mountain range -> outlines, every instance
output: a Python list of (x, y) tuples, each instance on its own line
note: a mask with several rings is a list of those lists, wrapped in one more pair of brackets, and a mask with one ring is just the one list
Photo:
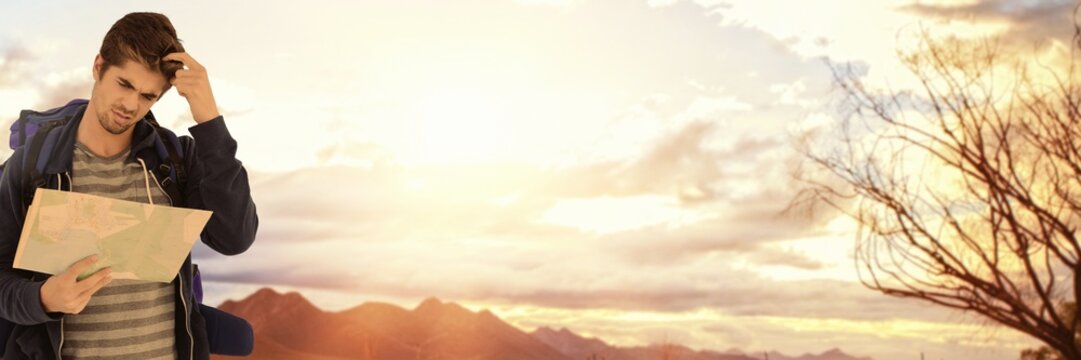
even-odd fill
[[(528, 333), (503, 321), (488, 310), (473, 312), (455, 303), (432, 298), (426, 299), (411, 311), (388, 303), (369, 302), (338, 312), (322, 311), (297, 292), (281, 293), (264, 287), (240, 301), (227, 300), (217, 308), (244, 318), (250, 322), (255, 334), (254, 353), (244, 359), (263, 360), (430, 359), (521, 360), (651, 360), (655, 359), (704, 360), (764, 360), (765, 354), (746, 354), (734, 349), (724, 352), (705, 350), (698, 351), (676, 344), (624, 347), (610, 345), (600, 339), (583, 337), (563, 328), (540, 327)], [(809, 354), (793, 357), (774, 351), (768, 353), (768, 360), (871, 360), (850, 356), (837, 348), (819, 354)], [(214, 355), (217, 360), (238, 359), (234, 357)]]

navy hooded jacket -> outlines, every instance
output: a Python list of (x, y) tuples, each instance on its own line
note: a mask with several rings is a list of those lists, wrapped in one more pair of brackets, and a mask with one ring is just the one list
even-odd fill
[[(253, 243), (258, 225), (256, 209), (251, 197), (247, 172), (236, 157), (237, 144), (226, 127), (223, 116), (189, 127), (190, 136), (180, 137), (184, 170), (187, 180), (180, 190), (184, 207), (214, 211), (201, 236), (201, 241), (219, 253), (233, 255), (244, 252)], [(10, 157), (0, 180), (0, 317), (16, 324), (7, 345), (4, 359), (58, 359), (63, 342), (63, 313), (45, 313), (40, 300), (40, 287), (50, 275), (12, 268), (14, 258), (30, 199), (24, 199), (31, 185), (22, 163), (27, 146), (22, 146)], [(190, 253), (173, 282), (176, 287), (176, 347), (180, 359), (209, 359), (209, 350), (204, 321), (192, 293), (192, 265)], [(57, 140), (45, 146), (54, 146), (43, 173), (46, 188), (70, 191), (70, 174), (77, 130), (86, 105), (81, 103), (76, 115), (63, 126), (52, 131), (60, 131)], [(130, 156), (141, 158), (151, 170), (163, 163), (154, 148), (163, 141), (144, 117), (134, 128)]]

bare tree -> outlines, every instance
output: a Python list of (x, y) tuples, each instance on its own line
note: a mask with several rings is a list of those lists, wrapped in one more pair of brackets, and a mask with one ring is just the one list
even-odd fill
[(803, 151), (810, 164), (799, 176), (808, 185), (796, 200), (796, 204), (824, 204), (849, 216), (859, 225), (856, 247), (857, 266), (863, 285), (888, 295), (911, 298), (976, 314), (1034, 337), (1065, 359), (1081, 359), (1078, 317), (1072, 306), (1081, 300), (1081, 246), (1076, 229), (1081, 222), (1081, 88), (1074, 73), (1079, 46), (1071, 51), (1065, 64), (1041, 65), (1019, 60), (1002, 50), (995, 40), (937, 39), (923, 31), (917, 49), (900, 55), (918, 84), (917, 91), (873, 90), (851, 66), (833, 66), (835, 82), (845, 97), (842, 108), (850, 114), (835, 133), (809, 135)]

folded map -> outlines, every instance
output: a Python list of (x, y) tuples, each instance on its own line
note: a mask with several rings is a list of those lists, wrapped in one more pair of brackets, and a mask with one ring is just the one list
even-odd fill
[(28, 211), (15, 256), (13, 267), (50, 274), (60, 273), (82, 258), (95, 254), (99, 256), (98, 262), (78, 276), (84, 278), (104, 267), (111, 267), (113, 279), (138, 279), (168, 283), (172, 281), (211, 216), (212, 212), (113, 199), (99, 196), (39, 188)]

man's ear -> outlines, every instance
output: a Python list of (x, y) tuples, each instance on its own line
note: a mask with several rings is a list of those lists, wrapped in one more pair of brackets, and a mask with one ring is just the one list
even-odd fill
[(92, 69), (92, 74), (95, 81), (100, 80), (101, 73), (101, 69), (104, 63), (103, 57), (98, 53), (95, 58), (94, 63)]

